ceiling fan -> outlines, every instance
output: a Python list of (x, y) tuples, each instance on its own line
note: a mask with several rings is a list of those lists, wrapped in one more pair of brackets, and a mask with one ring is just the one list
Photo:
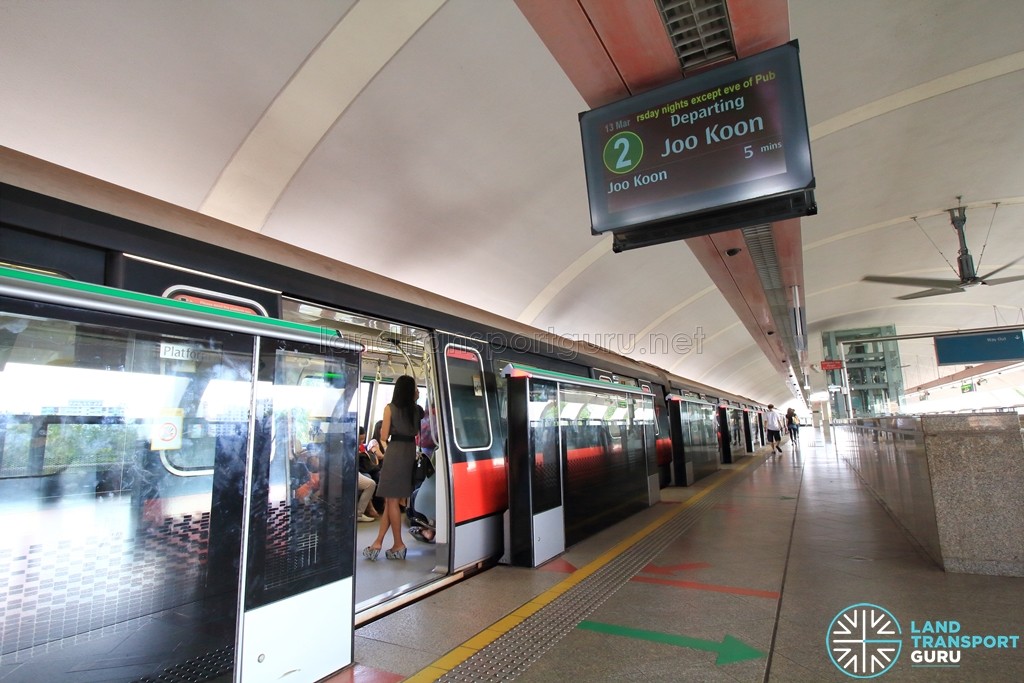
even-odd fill
[(961, 206), (948, 211), (952, 225), (958, 236), (960, 248), (957, 261), (958, 281), (937, 279), (870, 275), (863, 277), (862, 281), (925, 287), (929, 289), (896, 297), (901, 300), (906, 300), (962, 292), (967, 288), (979, 285), (997, 285), (1024, 280), (1024, 276), (1017, 276), (992, 279), (992, 276), (1016, 264), (1024, 258), (1019, 258), (984, 275), (978, 275), (975, 269), (973, 258), (968, 248), (965, 237), (966, 207)]

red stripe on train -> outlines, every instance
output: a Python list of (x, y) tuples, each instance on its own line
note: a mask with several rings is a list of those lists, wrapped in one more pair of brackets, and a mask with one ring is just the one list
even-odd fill
[(508, 502), (507, 485), (507, 475), (504, 458), (495, 458), (453, 464), (454, 515), (456, 524), (488, 515), (503, 512), (507, 507)]
[[(495, 458), (453, 464), (453, 484), (455, 524), (489, 515), (504, 512), (508, 505), (507, 476), (504, 458)], [(614, 457), (620, 454), (621, 447), (613, 447), (610, 454), (601, 445), (568, 450), (567, 457), (569, 467), (579, 466), (588, 461), (600, 463), (608, 456)], [(662, 464), (669, 462), (671, 457), (671, 439), (664, 438), (656, 440), (657, 463)], [(538, 464), (543, 464), (544, 454), (540, 452), (535, 454)]]
[(670, 438), (664, 437), (656, 440), (656, 461), (658, 465), (665, 465), (671, 463), (672, 453), (672, 444)]

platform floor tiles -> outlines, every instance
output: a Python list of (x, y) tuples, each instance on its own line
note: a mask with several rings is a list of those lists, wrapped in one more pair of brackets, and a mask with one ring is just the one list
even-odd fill
[[(945, 573), (913, 545), (845, 462), (813, 431), (805, 429), (799, 446), (786, 442), (783, 454), (769, 457), (767, 449), (733, 464), (694, 487), (664, 489), (659, 504), (574, 547), (539, 569), (497, 567), (356, 630), (355, 666), (329, 679), (330, 683), (390, 683), (398, 681), (646, 682), (713, 681), (844, 681), (871, 677), (883, 682), (980, 681), (1024, 681), (1024, 579)], [(925, 647), (927, 630), (955, 629), (958, 636), (994, 636), (977, 647)]]

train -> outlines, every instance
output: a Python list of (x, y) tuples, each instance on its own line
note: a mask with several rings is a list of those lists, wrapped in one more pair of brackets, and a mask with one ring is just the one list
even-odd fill
[[(23, 662), (26, 680), (54, 657), (75, 657), (79, 644), (176, 622), (189, 626), (153, 649), (125, 680), (152, 680), (186, 666), (204, 672), (195, 680), (260, 669), (263, 644), (283, 638), (279, 621), (335, 603), (350, 630), (497, 563), (521, 561), (514, 532), (525, 476), (552, 481), (565, 494), (564, 541), (568, 546), (657, 501), (660, 487), (692, 483), (764, 442), (763, 406), (589, 344), (567, 340), (171, 205), (36, 161), (18, 160), (29, 168), (24, 185), (0, 184), (0, 509), (6, 533), (7, 588), (0, 663)], [(420, 388), (435, 471), (419, 504), (437, 528), (432, 544), (414, 542), (404, 562), (365, 563), (357, 555), (377, 530), (354, 520), (355, 458), (359, 428), (371, 433), (400, 375), (412, 375)], [(52, 589), (83, 573), (96, 573), (72, 595)], [(318, 496), (308, 496), (310, 463), (315, 465)], [(30, 627), (62, 617), (64, 630)]]

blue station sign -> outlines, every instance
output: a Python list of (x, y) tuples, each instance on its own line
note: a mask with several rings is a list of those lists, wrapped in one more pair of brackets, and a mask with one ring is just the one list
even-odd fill
[(1024, 360), (1024, 335), (1021, 330), (1012, 331), (935, 337), (934, 342), (938, 365), (961, 365), (987, 362)]

